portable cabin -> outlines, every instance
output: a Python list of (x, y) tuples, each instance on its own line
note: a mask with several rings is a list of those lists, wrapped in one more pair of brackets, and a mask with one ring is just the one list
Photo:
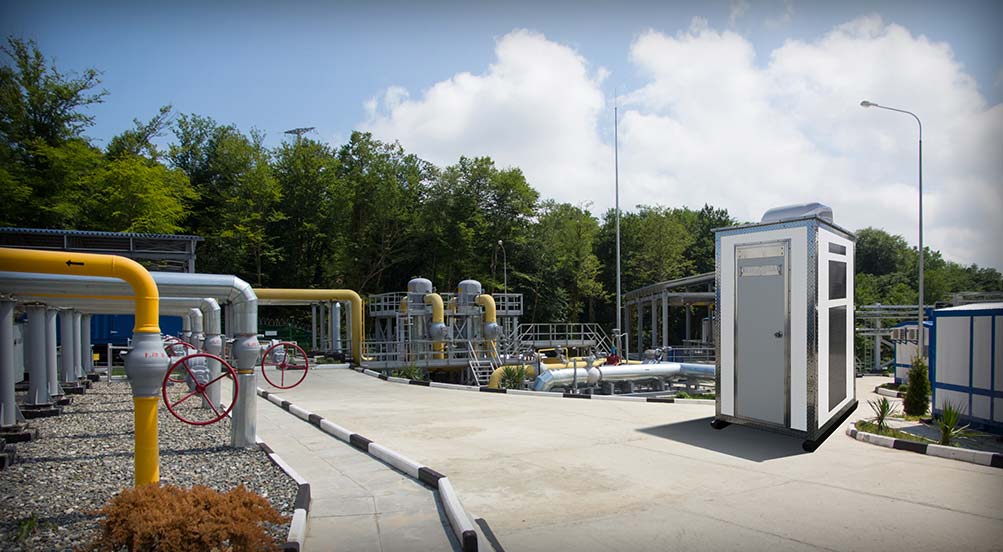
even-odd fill
[(715, 338), (718, 358), (716, 416), (711, 426), (720, 429), (734, 422), (802, 438), (804, 450), (813, 451), (856, 407), (853, 354), (854, 235), (833, 223), (832, 209), (817, 203), (775, 208), (764, 213), (761, 223), (715, 229), (717, 310)]
[(1003, 434), (1003, 303), (982, 303), (939, 309), (932, 312), (933, 327), (930, 357), (930, 378), (932, 390), (933, 414), (938, 417), (948, 403), (959, 409), (965, 422), (977, 428)]

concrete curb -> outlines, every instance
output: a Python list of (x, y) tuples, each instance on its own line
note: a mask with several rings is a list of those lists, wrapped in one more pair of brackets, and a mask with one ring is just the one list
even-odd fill
[(386, 463), (407, 475), (439, 491), (441, 500), (449, 523), (464, 552), (476, 552), (478, 548), (478, 537), (474, 527), (473, 517), (464, 509), (454, 489), (446, 476), (395, 451), (374, 442), (295, 405), (275, 394), (258, 388), (257, 395), (315, 426), (324, 432)]
[(878, 386), (873, 390), (876, 394), (888, 397), (897, 398), (904, 398), (904, 396), (901, 392)]
[(647, 397), (638, 397), (611, 395), (596, 395), (564, 393), (525, 390), (505, 389), (497, 389), (486, 386), (472, 386), (414, 380), (389, 376), (367, 369), (352, 367), (355, 371), (386, 381), (394, 383), (439, 388), (488, 393), (557, 398), (588, 399), (614, 401), (685, 404), (715, 405), (715, 401), (706, 399), (686, 399)]
[(1003, 468), (1003, 454), (983, 451), (916, 442), (879, 435), (858, 430), (855, 426), (856, 422), (852, 422), (847, 426), (846, 434), (857, 440), (888, 448), (911, 451), (916, 453), (934, 456), (997, 468)]
[(307, 521), (311, 499), (310, 484), (301, 476), (265, 443), (260, 440), (255, 440), (258, 445), (268, 456), (271, 461), (299, 484), (294, 504), (294, 511), (286, 541), (280, 548), (285, 551), (299, 552), (305, 539)]

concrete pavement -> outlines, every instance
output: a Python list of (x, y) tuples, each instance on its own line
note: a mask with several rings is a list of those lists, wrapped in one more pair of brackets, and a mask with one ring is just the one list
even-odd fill
[[(984, 550), (999, 549), (1003, 537), (1003, 470), (871, 446), (851, 439), (838, 430), (815, 454), (802, 453), (799, 440), (734, 425), (718, 432), (709, 427), (713, 406), (575, 400), (465, 392), (389, 383), (348, 370), (316, 370), (298, 388), (281, 393), (285, 399), (447, 474), (470, 513), (487, 519), (506, 550), (805, 550)], [(857, 418), (871, 415), (865, 401), (880, 380), (859, 378)], [(278, 419), (259, 419), (259, 434), (285, 458), (285, 451), (265, 434)], [(259, 413), (271, 411), (312, 430), (311, 426), (271, 405), (259, 402)], [(326, 454), (328, 447), (345, 446), (330, 438), (300, 453)]]

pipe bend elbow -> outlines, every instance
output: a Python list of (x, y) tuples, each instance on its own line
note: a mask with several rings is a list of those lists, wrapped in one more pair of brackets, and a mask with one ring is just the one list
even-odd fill
[(497, 322), (496, 305), (493, 297), (488, 294), (481, 294), (476, 297), (475, 302), (478, 305), (484, 307), (484, 323), (493, 323)]

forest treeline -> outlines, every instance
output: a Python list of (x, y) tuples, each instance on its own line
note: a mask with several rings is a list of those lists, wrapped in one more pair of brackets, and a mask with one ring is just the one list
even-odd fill
[[(466, 277), (480, 280), (488, 291), (503, 291), (507, 274), (507, 290), (524, 293), (528, 321), (613, 321), (615, 298), (615, 239), (613, 211), (595, 217), (586, 198), (574, 205), (542, 198), (518, 167), (499, 167), (488, 157), (460, 157), (455, 164), (440, 168), (392, 143), (381, 142), (367, 133), (353, 132), (347, 143), (335, 147), (307, 137), (291, 137), (273, 149), (265, 146), (263, 132), (243, 130), (201, 114), (177, 113), (166, 105), (149, 121), (139, 120), (99, 148), (84, 132), (94, 121), (87, 108), (110, 97), (100, 86), (100, 72), (62, 73), (31, 41), (8, 38), (0, 85), (0, 226), (189, 234), (204, 237), (197, 254), (199, 271), (234, 274), (260, 286), (350, 288), (366, 294), (401, 290), (412, 276), (425, 276), (444, 292)], [(725, 209), (705, 205), (701, 208), (641, 206), (621, 213), (623, 290), (715, 269), (712, 229), (737, 223)], [(915, 303), (917, 253), (903, 239), (873, 227), (858, 231), (857, 268), (857, 303)], [(1003, 290), (1003, 279), (996, 269), (957, 265), (928, 250), (926, 268), (927, 301), (943, 300), (960, 290)]]

